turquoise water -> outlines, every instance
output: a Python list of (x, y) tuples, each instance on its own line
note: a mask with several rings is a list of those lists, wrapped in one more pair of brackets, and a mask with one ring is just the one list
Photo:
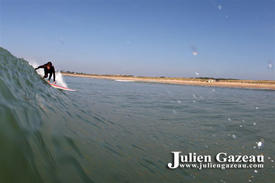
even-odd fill
[[(204, 182), (208, 183), (221, 182), (272, 182), (275, 178), (274, 170), (275, 138), (274, 130), (275, 124), (275, 92), (266, 90), (254, 90), (187, 86), (114, 81), (99, 79), (65, 77), (64, 79), (70, 88), (77, 89), (77, 92), (65, 92), (52, 88), (40, 78), (30, 65), (24, 60), (15, 58), (5, 50), (0, 48), (0, 145), (1, 149), (0, 160), (0, 182), (65, 182), (157, 182)], [(201, 171), (194, 169), (184, 169), (168, 170), (167, 165), (171, 160), (171, 151), (194, 152), (198, 154), (207, 154), (214, 155), (219, 152), (250, 154), (265, 154), (265, 169), (240, 169), (222, 170), (206, 169)], [(263, 148), (256, 148), (259, 141), (264, 143)]]

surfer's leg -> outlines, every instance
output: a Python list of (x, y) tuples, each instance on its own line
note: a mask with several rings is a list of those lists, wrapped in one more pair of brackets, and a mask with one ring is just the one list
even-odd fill
[(44, 78), (47, 78), (48, 76), (48, 74), (46, 74), (45, 73)]

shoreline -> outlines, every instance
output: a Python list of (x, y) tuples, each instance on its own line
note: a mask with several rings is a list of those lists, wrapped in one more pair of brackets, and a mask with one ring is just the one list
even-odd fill
[(80, 74), (61, 72), (63, 76), (79, 77), (88, 78), (101, 79), (105, 79), (121, 81), (128, 82), (142, 82), (155, 83), (172, 84), (183, 85), (200, 86), (215, 87), (236, 88), (258, 89), (273, 90), (275, 90), (275, 81), (269, 80), (221, 80), (209, 79), (187, 78), (176, 78), (154, 77), (142, 77), (130, 76), (110, 75), (106, 75), (84, 74)]

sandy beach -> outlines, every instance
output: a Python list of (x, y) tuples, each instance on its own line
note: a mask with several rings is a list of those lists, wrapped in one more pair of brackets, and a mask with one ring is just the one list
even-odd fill
[(119, 81), (132, 82), (130, 81), (139, 82), (161, 83), (170, 84), (188, 85), (199, 86), (218, 87), (239, 88), (261, 89), (271, 90), (275, 90), (275, 81), (269, 80), (222, 80), (208, 79), (186, 78), (174, 78), (152, 77), (139, 77), (131, 76), (109, 75), (102, 75), (86, 74), (70, 73), (62, 72), (63, 76), (80, 77), (90, 78), (101, 79), (107, 79)]

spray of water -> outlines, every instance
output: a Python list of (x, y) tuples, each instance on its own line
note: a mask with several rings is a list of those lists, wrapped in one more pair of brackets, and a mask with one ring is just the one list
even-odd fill
[(64, 87), (67, 87), (67, 85), (63, 79), (63, 77), (61, 73), (62, 72), (57, 71), (59, 72), (56, 72), (56, 78), (57, 84), (58, 84)]

